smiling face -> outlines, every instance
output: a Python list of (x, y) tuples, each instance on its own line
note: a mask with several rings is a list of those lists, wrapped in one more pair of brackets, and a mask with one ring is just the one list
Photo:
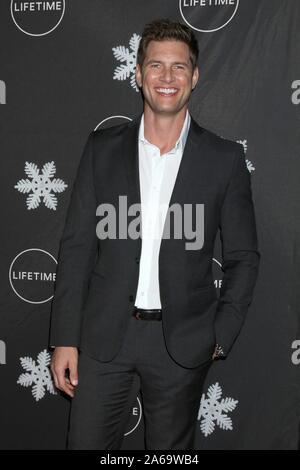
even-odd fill
[(145, 59), (142, 68), (137, 63), (136, 70), (136, 79), (138, 86), (142, 88), (144, 96), (144, 106), (149, 107), (154, 114), (175, 115), (187, 106), (192, 90), (196, 86), (199, 76), (198, 66), (194, 70), (191, 64), (189, 47), (185, 42), (173, 40), (151, 41), (148, 45)]

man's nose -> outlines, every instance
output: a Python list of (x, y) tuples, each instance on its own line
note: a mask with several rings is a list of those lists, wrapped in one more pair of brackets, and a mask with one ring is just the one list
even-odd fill
[(163, 81), (168, 82), (168, 83), (173, 81), (174, 79), (173, 73), (171, 68), (164, 68), (162, 72), (160, 78)]

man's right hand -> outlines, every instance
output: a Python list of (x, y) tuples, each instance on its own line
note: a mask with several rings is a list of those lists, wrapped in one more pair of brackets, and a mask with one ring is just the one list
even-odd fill
[[(75, 388), (78, 383), (78, 349), (75, 347), (56, 347), (53, 353), (50, 368), (53, 374), (55, 385), (58, 389), (64, 392), (70, 396), (70, 397), (74, 397), (74, 392)], [(67, 368), (69, 370), (69, 374), (70, 380), (65, 376)]]

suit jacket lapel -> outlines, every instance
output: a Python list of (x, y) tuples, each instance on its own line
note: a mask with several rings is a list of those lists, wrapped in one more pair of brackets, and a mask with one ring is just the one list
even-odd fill
[(169, 204), (169, 208), (173, 203), (177, 202), (179, 203), (184, 202), (184, 195), (190, 186), (190, 172), (194, 172), (196, 167), (195, 164), (196, 160), (199, 153), (199, 136), (202, 134), (203, 130), (196, 122), (191, 115), (191, 120), (190, 127), (187, 138), (181, 161), (179, 167), (173, 190), (171, 196)]
[(128, 182), (129, 190), (129, 198), (128, 205), (136, 203), (142, 204), (141, 203), (140, 180), (139, 175), (139, 158), (138, 137), (139, 129), (142, 113), (132, 121), (128, 125), (127, 131), (124, 137), (123, 146), (123, 160), (125, 164), (125, 168)]

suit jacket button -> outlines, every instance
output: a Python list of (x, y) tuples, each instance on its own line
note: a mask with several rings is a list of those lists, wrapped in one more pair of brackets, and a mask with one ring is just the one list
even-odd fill
[(129, 299), (131, 302), (134, 300), (134, 296), (132, 295), (131, 296), (130, 294)]
[(140, 260), (137, 256), (135, 259), (135, 260), (138, 265), (140, 261)]

